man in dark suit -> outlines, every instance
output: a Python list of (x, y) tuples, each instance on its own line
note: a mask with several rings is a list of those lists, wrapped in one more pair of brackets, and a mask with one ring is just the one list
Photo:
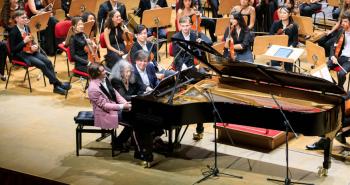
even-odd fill
[(146, 89), (146, 92), (151, 90), (156, 87), (156, 86), (158, 83), (157, 77), (153, 65), (149, 63), (148, 54), (148, 53), (143, 50), (140, 50), (135, 53), (135, 63), (134, 67), (135, 79), (138, 84), (139, 82), (142, 87), (143, 85), (143, 89)]
[[(142, 19), (143, 13), (145, 10), (168, 7), (167, 1), (165, 0), (140, 0), (139, 5), (139, 10), (137, 14), (141, 19), (140, 18), (140, 23), (142, 23)], [(159, 28), (159, 32), (158, 34), (159, 38), (166, 38), (166, 32), (165, 28)], [(152, 33), (155, 32), (156, 32), (156, 28), (150, 28), (148, 31), (148, 36), (152, 36)]]
[(98, 17), (99, 29), (101, 30), (105, 21), (106, 17), (107, 17), (109, 12), (114, 9), (114, 10), (118, 10), (120, 12), (121, 16), (124, 21), (127, 21), (126, 8), (124, 4), (119, 2), (117, 1), (119, 0), (107, 0), (99, 6)]
[[(173, 35), (173, 38), (182, 39), (182, 40), (202, 42), (203, 41), (210, 45), (212, 44), (212, 42), (208, 37), (201, 33), (197, 36), (197, 32), (191, 31), (190, 17), (186, 16), (182, 16), (179, 21), (181, 29), (181, 31)], [(180, 48), (176, 42), (174, 42), (173, 45), (173, 53), (176, 58), (174, 59), (175, 69), (176, 71), (180, 71), (190, 67), (194, 66), (194, 57)], [(195, 52), (199, 52), (198, 50)]]

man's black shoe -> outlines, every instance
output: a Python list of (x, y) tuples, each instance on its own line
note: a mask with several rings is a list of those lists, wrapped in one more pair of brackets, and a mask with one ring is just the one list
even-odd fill
[(66, 90), (70, 90), (71, 88), (71, 86), (69, 82), (63, 82), (61, 86), (61, 88), (65, 89)]
[(61, 95), (65, 95), (66, 94), (66, 90), (64, 89), (60, 86), (55, 86), (53, 90), (53, 92)]
[(341, 143), (344, 144), (346, 144), (346, 139), (343, 133), (338, 133), (336, 137), (336, 140)]
[(320, 140), (310, 145), (308, 145), (307, 144), (306, 149), (311, 150), (322, 150), (326, 147), (325, 146), (326, 139), (321, 138)]

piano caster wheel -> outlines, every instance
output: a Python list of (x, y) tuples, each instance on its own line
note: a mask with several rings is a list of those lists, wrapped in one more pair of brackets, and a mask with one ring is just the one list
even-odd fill
[(318, 167), (318, 173), (319, 177), (327, 176), (328, 172), (328, 169), (326, 169), (322, 167)]
[(143, 166), (145, 168), (151, 168), (151, 162), (143, 161), (141, 162), (141, 166)]

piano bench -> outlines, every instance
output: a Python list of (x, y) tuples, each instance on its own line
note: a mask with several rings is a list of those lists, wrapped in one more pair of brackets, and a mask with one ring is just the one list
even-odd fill
[[(76, 156), (79, 156), (79, 150), (82, 149), (82, 133), (95, 133), (108, 134), (112, 136), (112, 137), (116, 136), (116, 134), (115, 129), (108, 130), (99, 128), (97, 127), (93, 128), (94, 126), (94, 116), (92, 111), (80, 111), (77, 116), (74, 117), (74, 120), (77, 125), (76, 132)], [(110, 139), (112, 140), (112, 157), (114, 157), (114, 139)], [(91, 128), (84, 128), (84, 126), (88, 126)], [(97, 141), (99, 140), (98, 138)]]

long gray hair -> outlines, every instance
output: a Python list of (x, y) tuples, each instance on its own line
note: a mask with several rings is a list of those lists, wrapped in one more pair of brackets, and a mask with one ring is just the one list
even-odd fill
[(130, 68), (131, 72), (131, 75), (129, 81), (130, 83), (134, 83), (135, 81), (134, 73), (134, 69), (132, 65), (127, 61), (123, 59), (121, 59), (115, 64), (111, 71), (110, 77), (110, 80), (115, 79), (119, 79), (117, 80), (123, 81), (124, 75), (123, 77), (124, 70)]

